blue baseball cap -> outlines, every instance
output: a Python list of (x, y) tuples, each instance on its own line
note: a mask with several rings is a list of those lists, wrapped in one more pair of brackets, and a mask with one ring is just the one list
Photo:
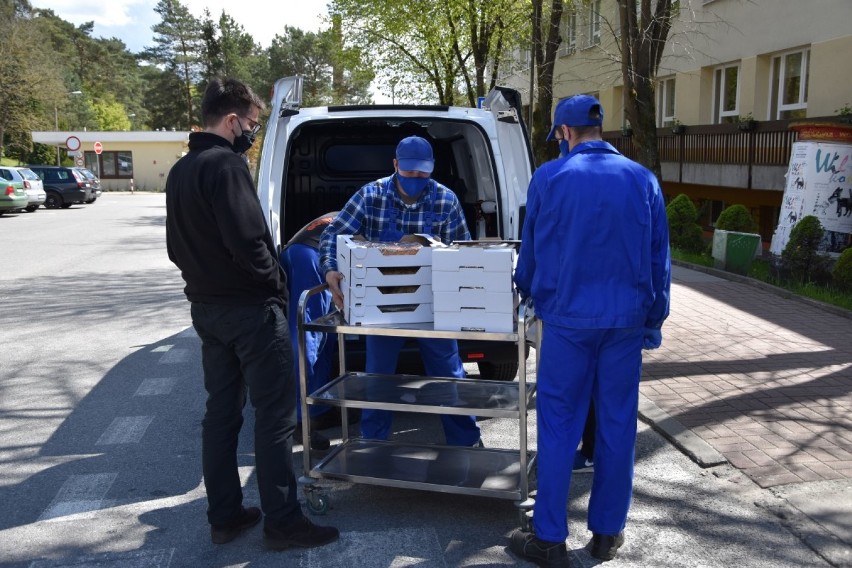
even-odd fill
[(565, 125), (570, 127), (589, 126), (601, 126), (604, 114), (603, 109), (600, 103), (595, 97), (588, 95), (577, 95), (561, 100), (557, 105), (554, 115), (553, 125), (546, 139), (548, 142), (555, 139), (554, 133), (560, 125)]
[(416, 136), (410, 136), (400, 141), (396, 149), (396, 157), (399, 169), (405, 171), (416, 171), (428, 173), (432, 172), (434, 168), (434, 160), (432, 147), (426, 139)]

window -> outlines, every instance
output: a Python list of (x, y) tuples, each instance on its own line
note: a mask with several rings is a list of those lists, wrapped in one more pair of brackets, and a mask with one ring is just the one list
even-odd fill
[(675, 78), (672, 77), (659, 80), (657, 88), (657, 126), (662, 127), (671, 126), (675, 118)]
[(588, 21), (589, 25), (588, 30), (588, 44), (589, 46), (601, 44), (601, 14), (600, 10), (601, 6), (601, 0), (591, 0), (589, 7)]
[(739, 116), (738, 100), (739, 96), (738, 84), (739, 64), (716, 67), (714, 74), (714, 110), (713, 117), (714, 123), (736, 123)]
[(809, 49), (798, 51), (790, 52), (773, 57), (772, 62), (771, 94), (770, 105), (770, 119), (781, 119), (804, 118), (807, 111), (809, 60)]
[(576, 11), (571, 9), (563, 14), (563, 18), (562, 41), (559, 50), (559, 54), (562, 56), (570, 55), (576, 52), (577, 28), (577, 22)]
[(101, 179), (122, 178), (129, 178), (133, 177), (133, 159), (132, 152), (128, 151), (122, 151), (104, 152), (99, 155), (93, 152), (86, 151), (84, 155), (86, 168), (90, 170)]

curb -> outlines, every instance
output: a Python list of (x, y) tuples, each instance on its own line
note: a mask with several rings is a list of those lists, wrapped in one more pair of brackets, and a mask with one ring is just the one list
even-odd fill
[(640, 393), (639, 398), (639, 418), (650, 426), (701, 467), (707, 468), (728, 463), (723, 455), (685, 426), (669, 415)]

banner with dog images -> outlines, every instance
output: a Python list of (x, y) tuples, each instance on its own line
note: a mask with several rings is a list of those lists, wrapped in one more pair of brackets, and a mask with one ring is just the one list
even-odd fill
[(830, 253), (838, 253), (848, 246), (852, 227), (852, 145), (824, 143), (813, 141), (802, 141), (794, 144), (786, 177), (786, 185), (777, 228), (771, 241), (770, 252), (780, 255), (789, 240), (790, 231), (802, 217), (812, 215), (818, 218), (825, 232), (821, 250)]

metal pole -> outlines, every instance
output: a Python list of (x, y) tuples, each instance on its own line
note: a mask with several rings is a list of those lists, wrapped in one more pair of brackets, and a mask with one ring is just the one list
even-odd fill
[[(56, 165), (59, 166), (61, 165), (60, 151), (60, 147), (57, 142), (56, 149)], [(55, 118), (55, 131), (58, 132), (58, 107), (56, 103), (54, 104)]]

